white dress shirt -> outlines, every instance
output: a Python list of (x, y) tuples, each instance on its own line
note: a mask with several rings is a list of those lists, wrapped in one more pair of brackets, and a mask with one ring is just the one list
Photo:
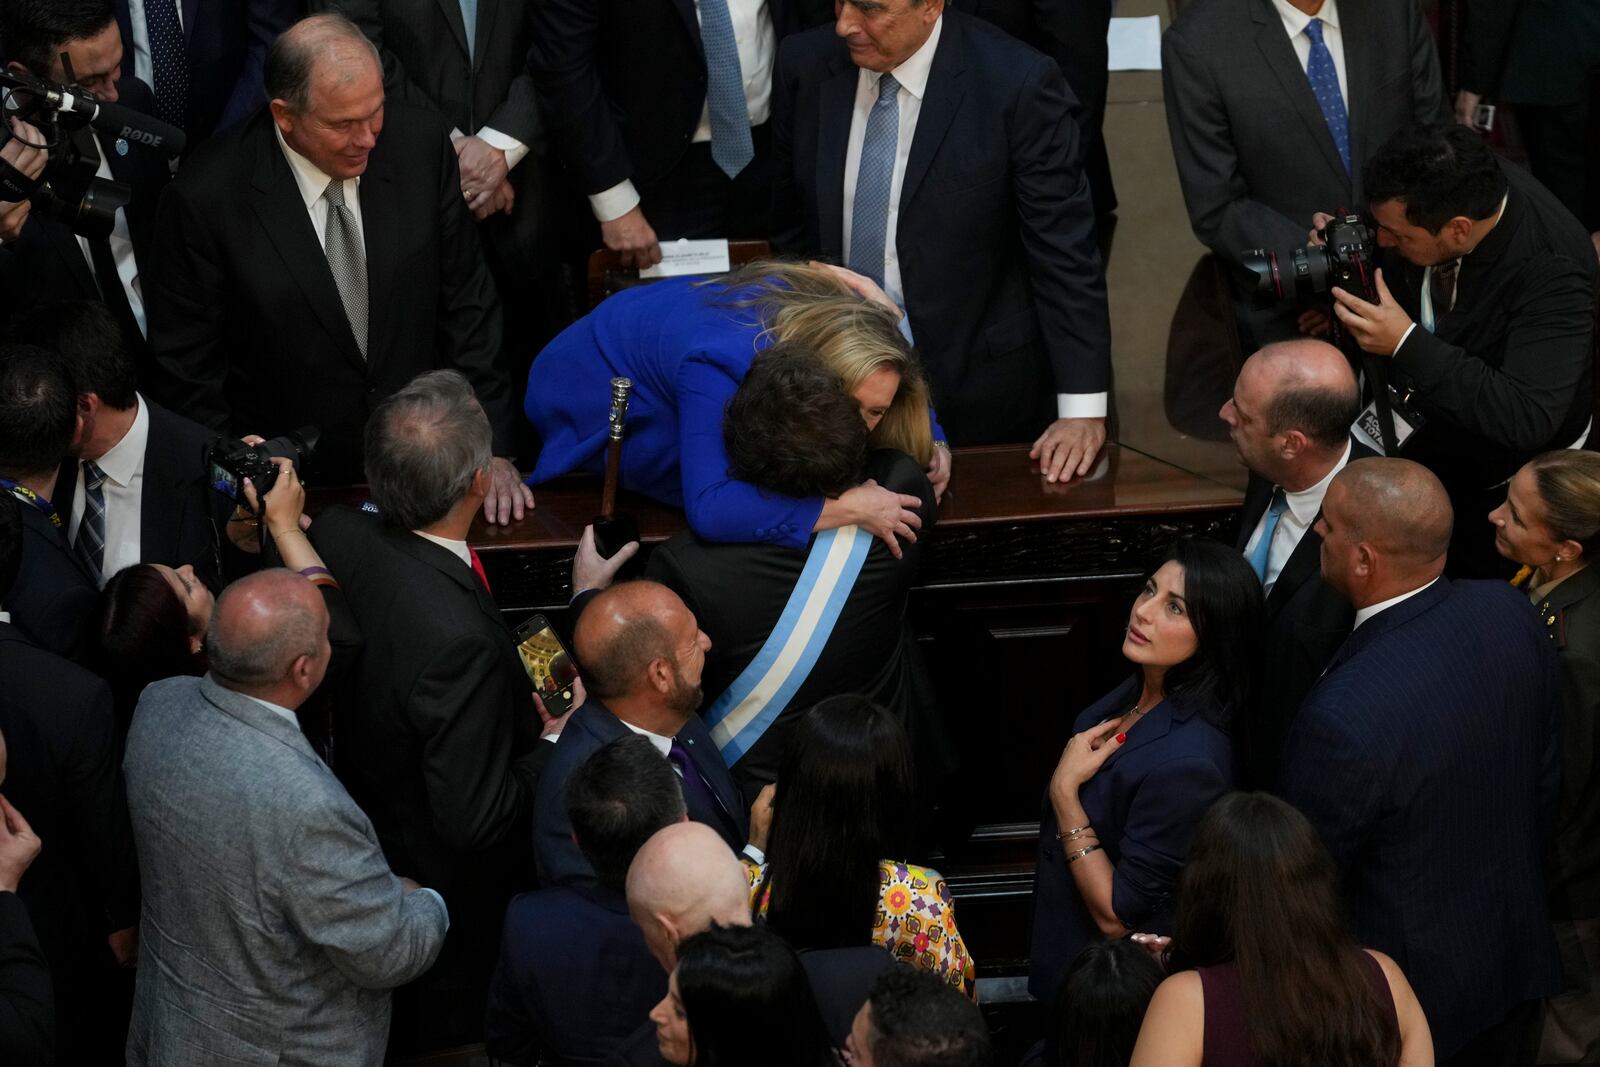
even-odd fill
[(1426, 590), (1438, 581), (1437, 577), (1425, 585), (1378, 603), (1360, 609), (1356, 612), (1352, 629), (1358, 628), (1365, 622), (1382, 612)]
[[(322, 197), (332, 178), (287, 143), (275, 125), (274, 133), (288, 163), (316, 234), (318, 244), (325, 248), (328, 204)], [(364, 234), (359, 196), (360, 177), (343, 180), (344, 203), (353, 215), (356, 239), (364, 245)]]
[[(115, 211), (113, 227), (108, 242), (117, 273), (133, 316), (141, 334), (147, 335), (148, 331), (136, 258), (126, 215), (126, 209), (120, 207)], [(96, 177), (109, 181), (115, 180), (102, 146), (96, 139), (95, 146), (100, 158)], [(76, 239), (98, 287), (100, 283), (87, 239), (80, 235)]]
[[(1323, 501), (1333, 478), (1348, 464), (1351, 454), (1351, 443), (1347, 442), (1340, 459), (1323, 478), (1309, 488), (1295, 492), (1285, 491), (1287, 506), (1279, 520), (1269, 547), (1265, 573), (1264, 594), (1269, 594), (1281, 571), (1307, 531), (1312, 527), (1321, 511)], [(1250, 560), (1258, 545), (1270, 512), (1270, 508), (1264, 511), (1244, 549), (1245, 558)]]
[[(891, 72), (899, 84), (897, 99), (899, 110), (896, 151), (892, 174), (884, 253), (884, 290), (902, 309), (906, 305), (897, 249), (898, 207), (909, 157), (932, 64), (942, 32), (942, 15), (921, 47)], [(845, 262), (849, 263), (852, 235), (854, 198), (868, 118), (877, 100), (881, 73), (860, 68), (853, 107), (844, 167), (842, 244)], [(1080, 394), (1059, 393), (1056, 398), (1059, 418), (1103, 418), (1106, 413), (1106, 393)], [(917, 327), (908, 314), (902, 325), (914, 335)]]
[[(145, 0), (126, 0), (132, 39), (134, 59), (134, 76), (153, 89), (155, 84), (148, 30), (145, 17)], [(150, 0), (151, 3), (165, 3), (176, 9), (179, 28), (183, 30), (183, 12), (180, 0)]]
[[(141, 562), (141, 542), (143, 466), (149, 435), (149, 413), (147, 403), (136, 393), (137, 413), (129, 429), (120, 440), (95, 462), (107, 476), (101, 487), (105, 506), (105, 541), (99, 582), (101, 586), (123, 568)], [(86, 506), (86, 491), (82, 461), (77, 464), (68, 531), (68, 541), (75, 544)]]
[[(747, 110), (752, 128), (765, 123), (770, 116), (772, 75), (777, 43), (768, 0), (726, 0), (736, 45), (744, 87)], [(598, 221), (605, 222), (619, 218), (639, 205), (640, 198), (632, 181), (625, 178), (621, 183), (588, 197), (592, 211)], [(708, 95), (692, 138), (696, 144), (712, 140)], [(697, 24), (701, 21), (700, 2), (695, 0)]]
[(1326, 0), (1315, 15), (1308, 15), (1285, 0), (1272, 0), (1281, 19), (1303, 70), (1309, 67), (1311, 41), (1305, 30), (1312, 17), (1321, 20), (1323, 27), (1323, 39), (1332, 57), (1336, 69), (1341, 95), (1349, 113), (1349, 93), (1337, 0)]

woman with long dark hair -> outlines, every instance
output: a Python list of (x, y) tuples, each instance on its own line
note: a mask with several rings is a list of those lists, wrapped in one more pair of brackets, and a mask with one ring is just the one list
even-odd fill
[(660, 1057), (677, 1067), (741, 1067), (753, 1063), (783, 1067), (835, 1067), (839, 1062), (827, 1037), (807, 976), (793, 950), (774, 934), (759, 927), (713, 927), (682, 942), (677, 951), (677, 965), (669, 977), (668, 994), (649, 1014), (656, 1027)]
[(957, 928), (950, 894), (939, 872), (907, 862), (916, 812), (911, 747), (903, 727), (884, 709), (862, 697), (847, 695), (825, 699), (800, 717), (788, 733), (778, 773), (764, 867), (747, 863), (752, 885), (752, 905), (771, 928), (800, 950), (880, 944), (903, 962), (928, 970), (970, 995), (976, 972)]
[(1433, 1063), (1432, 1039), (1423, 1011), (1399, 967), (1384, 954), (1359, 948), (1345, 922), (1333, 862), (1307, 820), (1290, 805), (1265, 793), (1235, 793), (1221, 799), (1201, 821), (1182, 877), (1169, 959), (1175, 974), (1160, 985), (1147, 1012), (1131, 1067), (1282, 1067), (1426, 1067)]
[(1181, 540), (1146, 581), (1131, 609), (1122, 652), (1136, 669), (1128, 680), (1079, 715), (1048, 788), (1036, 870), (1030, 988), (1036, 998), (1053, 1003), (1068, 966), (1087, 943), (1122, 936), (1135, 929), (1164, 934), (1170, 916), (1169, 902), (1194, 828), (1208, 807), (1233, 786), (1231, 719), (1247, 703), (1262, 610), (1261, 582), (1239, 552), (1213, 541)]

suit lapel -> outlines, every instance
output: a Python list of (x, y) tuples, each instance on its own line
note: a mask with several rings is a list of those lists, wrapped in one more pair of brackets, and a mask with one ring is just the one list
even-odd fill
[(690, 38), (703, 60), (704, 56), (703, 46), (695, 4), (695, 0), (672, 0), (673, 4), (683, 21)]
[(1349, 177), (1311, 88), (1305, 71), (1301, 66), (1281, 20), (1271, 5), (1271, 0), (1258, 0), (1252, 14), (1256, 24), (1256, 44), (1262, 58), (1280, 84), (1286, 99), (1311, 132), (1326, 163), (1343, 180), (1348, 182)]
[(371, 164), (361, 181), (359, 190), (368, 287), (368, 323), (367, 362), (371, 366), (381, 361), (383, 354), (391, 350), (387, 330), (395, 318), (382, 313), (389, 296), (397, 291), (390, 278), (398, 265), (395, 222), (399, 217), (399, 190), (388, 165), (388, 157), (382, 153), (381, 146), (373, 150)]
[[(440, 11), (455, 40), (463, 55), (467, 55), (469, 51), (464, 21), (459, 0), (437, 0)], [(479, 17), (480, 26), (483, 20), (483, 14), (480, 10)]]
[[(174, 455), (167, 436), (164, 417), (141, 396), (141, 402), (149, 406), (149, 427), (144, 457), (141, 496), (141, 554), (144, 559), (177, 559), (178, 531), (183, 529), (190, 496), (188, 492), (175, 492), (187, 482), (180, 457)], [(193, 463), (188, 474), (192, 477)]]
[(1320, 554), (1321, 538), (1312, 530), (1307, 529), (1304, 533), (1280, 572), (1266, 601), (1265, 608), (1268, 619), (1274, 618), (1299, 588), (1311, 577), (1320, 571)]
[(277, 144), (270, 112), (264, 111), (255, 120), (256, 161), (250, 199), (251, 207), (286, 268), (301, 289), (316, 316), (354, 366), (365, 369), (329, 267), (288, 162)]
[(906, 167), (899, 203), (902, 212), (911, 203), (936, 154), (959, 108), (964, 92), (962, 77), (965, 71), (960, 15), (946, 15), (937, 48), (932, 63)]
[(683, 742), (703, 781), (709, 786), (721, 809), (721, 813), (730, 824), (736, 835), (743, 832), (744, 826), (737, 814), (742, 807), (730, 775), (699, 713), (691, 716), (678, 736)]
[(192, 38), (199, 15), (199, 7), (201, 0), (182, 0), (181, 7), (183, 25), (182, 29), (186, 42)]
[(1246, 492), (1241, 511), (1241, 526), (1236, 542), (1236, 548), (1242, 552), (1248, 543), (1250, 537), (1270, 502), (1273, 486), (1262, 478), (1252, 473), (1248, 478)]
[(858, 67), (846, 60), (844, 67), (822, 83), (819, 101), (820, 112), (818, 136), (817, 183), (819, 202), (819, 223), (824, 253), (843, 254), (843, 188), (849, 132), (858, 82)]

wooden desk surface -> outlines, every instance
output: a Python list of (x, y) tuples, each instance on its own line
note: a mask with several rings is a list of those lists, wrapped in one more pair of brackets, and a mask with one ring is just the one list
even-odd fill
[[(952, 482), (940, 509), (940, 528), (1129, 515), (1166, 515), (1227, 509), (1241, 504), (1241, 491), (1198, 476), (1129, 448), (1108, 444), (1096, 469), (1087, 478), (1053, 485), (1045, 482), (1021, 445), (955, 449)], [(480, 516), (473, 525), (469, 542), (481, 552), (572, 549), (599, 507), (600, 481), (587, 475), (561, 479), (535, 489), (536, 508), (521, 521), (507, 526), (490, 526)], [(634, 494), (624, 494), (621, 507), (636, 516), (645, 543), (662, 542), (685, 527), (682, 512)], [(357, 503), (366, 496), (362, 487), (330, 487), (311, 490), (311, 512), (333, 503)]]

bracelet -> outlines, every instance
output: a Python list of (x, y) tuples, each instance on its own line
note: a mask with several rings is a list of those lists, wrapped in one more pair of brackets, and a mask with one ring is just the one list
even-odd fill
[(278, 533), (273, 533), (269, 530), (275, 540), (281, 540), (282, 536), (287, 536), (294, 534), (305, 536), (305, 532), (297, 527)]
[(1062, 841), (1076, 836), (1092, 828), (1092, 824), (1085, 824), (1085, 825), (1056, 833), (1056, 840)]
[(320, 566), (313, 566), (302, 569), (298, 573), (302, 576), (310, 580), (314, 580), (319, 576), (325, 576), (330, 579), (333, 579), (333, 575), (326, 567)]
[(947, 441), (943, 440), (935, 440), (933, 443), (933, 447), (942, 449), (949, 451), (950, 447)]
[(1067, 861), (1069, 864), (1077, 861), (1090, 853), (1101, 850), (1103, 846), (1095, 844), (1067, 855)]

